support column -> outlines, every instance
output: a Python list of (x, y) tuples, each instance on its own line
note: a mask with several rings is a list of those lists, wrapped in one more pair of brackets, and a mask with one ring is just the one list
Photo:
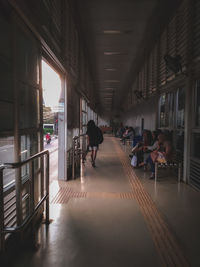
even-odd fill
[(66, 77), (64, 76), (61, 80), (61, 97), (59, 103), (58, 122), (58, 179), (63, 180), (67, 180), (67, 86)]
[(188, 182), (189, 176), (190, 164), (191, 146), (191, 142), (192, 116), (192, 108), (194, 84), (193, 79), (193, 69), (192, 71), (193, 55), (192, 51), (193, 49), (193, 17), (194, 8), (192, 2), (193, 1), (187, 0), (187, 7), (189, 14), (188, 26), (187, 39), (187, 67), (188, 65), (187, 72), (186, 84), (185, 97), (185, 125), (184, 146), (184, 161), (183, 178), (184, 182)]

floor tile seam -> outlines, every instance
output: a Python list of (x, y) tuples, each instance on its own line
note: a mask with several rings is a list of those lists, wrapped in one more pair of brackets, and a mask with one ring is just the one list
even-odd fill
[[(179, 247), (175, 241), (173, 236), (169, 231), (163, 219), (161, 220), (160, 220), (162, 217), (150, 196), (148, 196), (148, 198), (150, 201), (150, 206), (154, 207), (154, 211), (153, 212), (156, 217), (158, 223), (161, 224), (159, 227), (161, 230), (162, 228), (163, 237), (168, 236), (169, 240), (168, 241), (171, 248), (172, 245), (172, 250), (169, 250), (174, 252), (174, 249), (176, 249), (175, 257), (185, 265), (182, 266), (187, 266), (187, 264), (181, 252), (180, 251)], [(124, 151), (118, 147), (115, 147), (118, 149), (116, 149), (118, 153), (119, 157), (126, 172), (128, 174), (129, 180), (131, 183), (131, 187), (134, 188), (134, 186), (141, 183), (136, 175), (137, 174), (133, 175), (133, 170), (131, 169), (130, 171), (130, 164), (131, 163), (127, 164), (127, 156), (125, 159)], [(144, 189), (142, 185), (140, 185), (141, 193), (142, 191), (144, 195), (146, 195), (146, 191)], [(138, 201), (137, 196), (138, 198), (138, 192), (136, 192), (136, 198)], [(142, 207), (140, 203), (140, 201), (138, 203), (140, 207), (141, 209)], [(167, 228), (167, 234), (166, 236), (166, 231), (163, 231), (164, 230), (166, 230)], [(142, 199), (142, 200), (145, 204), (144, 199)], [(156, 209), (157, 211), (158, 212), (154, 213)], [(114, 140), (114, 142), (116, 146), (116, 142)], [(146, 223), (148, 224), (148, 219)], [(145, 217), (148, 218), (150, 219), (150, 217)], [(153, 223), (153, 227), (155, 226)], [(181, 257), (181, 258), (179, 257), (180, 255)], [(128, 172), (126, 171), (129, 170)], [(163, 228), (164, 225), (164, 229)]]

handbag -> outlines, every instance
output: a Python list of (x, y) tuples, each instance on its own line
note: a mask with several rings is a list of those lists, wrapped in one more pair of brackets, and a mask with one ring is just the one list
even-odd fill
[(134, 167), (138, 166), (137, 165), (137, 156), (135, 155), (134, 154), (131, 160), (131, 165)]
[(163, 164), (167, 163), (167, 162), (163, 154), (159, 152), (158, 151), (158, 156), (156, 160), (157, 162)]

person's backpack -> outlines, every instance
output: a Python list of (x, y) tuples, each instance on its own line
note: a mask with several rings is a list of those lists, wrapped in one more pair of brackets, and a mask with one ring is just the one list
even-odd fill
[(97, 127), (97, 136), (98, 144), (101, 144), (103, 142), (104, 138), (103, 139), (103, 134), (100, 128)]

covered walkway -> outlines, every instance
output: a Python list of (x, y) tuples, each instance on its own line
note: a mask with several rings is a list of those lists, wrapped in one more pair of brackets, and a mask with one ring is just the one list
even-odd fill
[(100, 148), (97, 159), (96, 168), (92, 168), (89, 156), (82, 170), (81, 178), (66, 182), (53, 181), (50, 188), (51, 192), (51, 210), (50, 217), (52, 221), (48, 229), (44, 224), (40, 227), (37, 241), (39, 245), (37, 251), (25, 251), (14, 260), (14, 264), (10, 262), (7, 266), (54, 267), (68, 266), (73, 267), (90, 267), (153, 266), (200, 266), (199, 250), (200, 244), (199, 238), (200, 234), (199, 195), (195, 190), (185, 184), (178, 184), (175, 177), (161, 177), (157, 183), (148, 179), (150, 173), (132, 169), (127, 153), (117, 138), (106, 136)]

